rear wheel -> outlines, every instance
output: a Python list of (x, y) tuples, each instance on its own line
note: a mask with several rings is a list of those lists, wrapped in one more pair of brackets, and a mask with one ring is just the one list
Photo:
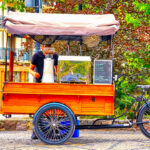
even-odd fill
[(45, 143), (54, 145), (59, 144), (61, 144), (68, 140), (72, 135), (74, 131), (75, 127), (74, 119), (71, 110), (67, 107), (63, 105), (58, 103), (59, 104), (54, 103), (56, 104), (51, 103), (51, 104), (46, 105), (41, 108), (36, 115), (34, 123), (34, 128), (35, 132), (39, 139)]
[(149, 106), (145, 104), (142, 108), (139, 113), (138, 120), (138, 122), (144, 122), (140, 124), (139, 125), (139, 126), (143, 134), (147, 136), (149, 139), (150, 137), (150, 107)]

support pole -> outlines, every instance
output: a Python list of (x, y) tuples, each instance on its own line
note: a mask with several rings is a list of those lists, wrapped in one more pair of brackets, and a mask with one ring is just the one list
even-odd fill
[(6, 39), (6, 44), (5, 57), (5, 83), (7, 80), (7, 46), (8, 38), (8, 34), (7, 32)]
[(114, 71), (113, 73), (114, 65), (114, 50), (113, 39), (113, 35), (111, 35), (111, 45), (112, 57), (112, 82), (114, 79)]
[(78, 55), (82, 55), (82, 43), (83, 43), (81, 38), (80, 43), (80, 54)]
[(114, 50), (113, 39), (113, 35), (111, 35), (111, 46), (112, 56), (114, 59)]
[[(42, 13), (42, 0), (35, 0), (35, 13)], [(37, 41), (35, 44), (35, 50), (36, 52), (40, 51), (40, 45)], [(37, 30), (37, 32), (38, 32), (38, 31)]]
[(14, 38), (11, 34), (10, 41), (10, 53), (9, 66), (9, 81), (13, 81), (13, 71), (14, 57), (14, 42), (13, 44), (14, 40)]
[[(80, 41), (80, 51), (79, 55), (82, 55), (82, 38)], [(78, 10), (81, 11), (82, 9), (82, 4), (79, 4), (78, 6)]]
[(70, 49), (70, 40), (68, 40), (68, 50), (67, 55), (69, 55)]

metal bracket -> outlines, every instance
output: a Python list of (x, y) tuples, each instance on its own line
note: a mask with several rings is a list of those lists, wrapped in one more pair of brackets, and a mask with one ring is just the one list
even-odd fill
[(92, 102), (95, 102), (95, 97), (92, 97)]
[(2, 95), (2, 101), (4, 101), (4, 95)]

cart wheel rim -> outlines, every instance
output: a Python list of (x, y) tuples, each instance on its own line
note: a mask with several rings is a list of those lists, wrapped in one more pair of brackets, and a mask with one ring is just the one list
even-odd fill
[(37, 128), (36, 132), (38, 137), (43, 141), (46, 143), (51, 144), (59, 144), (63, 143), (71, 136), (72, 136), (74, 129), (74, 123), (72, 115), (67, 111), (58, 107), (56, 108), (57, 107), (52, 108), (48, 108), (44, 110), (41, 111), (38, 116), (36, 124)]

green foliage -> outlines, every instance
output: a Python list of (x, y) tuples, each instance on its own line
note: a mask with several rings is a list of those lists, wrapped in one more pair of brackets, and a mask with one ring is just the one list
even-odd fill
[(126, 13), (125, 20), (127, 21), (128, 25), (129, 23), (133, 24), (134, 27), (138, 27), (143, 24), (144, 21), (145, 23), (145, 24), (149, 25), (150, 23), (150, 16), (149, 18), (150, 10), (150, 4), (142, 2), (138, 2), (137, 0), (134, 0), (133, 3), (134, 8), (135, 12), (131, 13)]
[[(131, 0), (130, 3), (125, 1), (119, 4), (117, 8), (118, 9), (113, 10), (119, 20), (120, 20), (121, 28), (118, 32), (117, 36), (116, 36), (114, 42), (115, 40), (115, 69), (114, 67), (115, 74), (125, 74), (125, 78), (124, 76), (120, 78), (118, 82), (116, 84), (116, 106), (115, 113), (119, 115), (120, 114), (125, 111), (125, 109), (129, 107), (129, 106), (133, 100), (131, 97), (127, 96), (127, 93), (136, 94), (134, 90), (136, 85), (139, 84), (150, 84), (150, 78), (149, 74), (150, 64), (150, 43), (148, 27), (150, 18), (149, 17), (150, 5), (146, 2), (140, 2), (136, 0)], [(126, 114), (130, 117), (133, 116), (133, 112), (134, 106), (128, 114)]]
[[(9, 6), (11, 9), (17, 10), (21, 12), (24, 12), (25, 10), (25, 0), (3, 0), (3, 2), (0, 6), (0, 8), (4, 9), (3, 10), (7, 8)], [(10, 5), (7, 6), (8, 3)]]
[(0, 5), (0, 9), (4, 10), (5, 9), (7, 8), (5, 3), (3, 3)]
[(135, 7), (136, 12), (137, 11), (144, 12), (143, 14), (145, 15), (149, 15), (150, 13), (150, 4), (142, 2), (140, 4), (137, 0), (133, 2), (133, 3)]
[(126, 17), (125, 18), (127, 22), (128, 25), (129, 23), (133, 24), (134, 27), (138, 27), (140, 24), (140, 22), (138, 18), (136, 18), (132, 17), (132, 15), (128, 13), (126, 13)]
[[(123, 112), (126, 107), (127, 109), (133, 100), (131, 97), (127, 96), (127, 92), (128, 93), (136, 94), (134, 90), (137, 84), (150, 84), (150, 78), (149, 74), (150, 64), (150, 53), (149, 44), (146, 49), (142, 49), (138, 51), (134, 52), (132, 52), (128, 51), (124, 52), (124, 59), (126, 63), (124, 64), (123, 73), (126, 75), (122, 77), (116, 83), (116, 108), (117, 113), (121, 113)], [(128, 113), (128, 116), (133, 116), (133, 112), (134, 106), (132, 110), (131, 108), (131, 112)]]

